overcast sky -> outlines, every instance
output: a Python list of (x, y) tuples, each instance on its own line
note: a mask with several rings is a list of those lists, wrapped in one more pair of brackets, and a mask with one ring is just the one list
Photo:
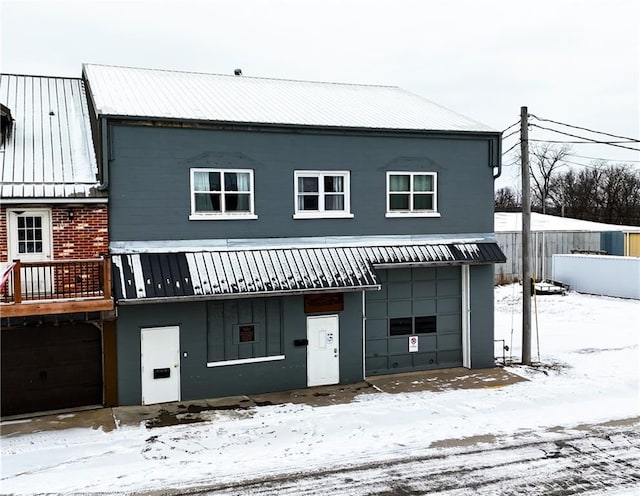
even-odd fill
[[(502, 131), (518, 120), (521, 105), (537, 116), (636, 139), (640, 136), (640, 2), (636, 0), (484, 0), (213, 0), (131, 1), (1, 0), (2, 72), (9, 73), (80, 77), (83, 62), (228, 74), (241, 67), (244, 75), (308, 80), (397, 85)], [(640, 163), (640, 153), (610, 146), (573, 145), (575, 155)], [(572, 139), (548, 134), (532, 128), (531, 138)], [(510, 166), (498, 186), (512, 183), (514, 166)], [(517, 135), (504, 140), (504, 150), (516, 143)], [(576, 163), (591, 163), (589, 158), (574, 157)], [(513, 161), (506, 155), (505, 165)]]

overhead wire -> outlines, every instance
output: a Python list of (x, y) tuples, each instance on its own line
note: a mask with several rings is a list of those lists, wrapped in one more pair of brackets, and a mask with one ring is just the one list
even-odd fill
[(505, 155), (515, 148), (516, 146), (520, 145), (521, 141), (520, 140), (517, 142), (507, 150), (503, 152), (502, 153), (503, 157)]
[(506, 128), (500, 133), (503, 134), (510, 129), (515, 126), (521, 123), (520, 122), (519, 120), (517, 121)]
[(595, 130), (584, 127), (574, 125), (565, 123), (558, 121), (553, 120), (539, 117), (534, 114), (529, 114), (529, 116), (534, 118), (540, 121), (546, 122), (550, 122), (556, 124), (568, 127), (582, 130), (597, 134), (600, 134), (616, 138), (627, 140), (630, 142), (636, 142), (640, 143), (640, 139), (631, 138), (600, 131)]

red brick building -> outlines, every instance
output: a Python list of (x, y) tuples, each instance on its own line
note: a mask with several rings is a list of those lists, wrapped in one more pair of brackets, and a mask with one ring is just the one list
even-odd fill
[(107, 197), (97, 178), (97, 163), (91, 132), (84, 85), (81, 79), (2, 74), (0, 78), (1, 139), (0, 168), (0, 266), (5, 277), (0, 296), (2, 375), (0, 413), (3, 417), (26, 413), (109, 404), (112, 393), (109, 388), (111, 364), (115, 361), (115, 352), (110, 354), (113, 306), (108, 248), (109, 243)]

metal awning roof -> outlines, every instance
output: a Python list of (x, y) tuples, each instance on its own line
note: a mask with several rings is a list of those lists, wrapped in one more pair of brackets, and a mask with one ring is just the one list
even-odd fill
[(498, 263), (507, 260), (496, 243), (454, 243), (391, 246), (291, 248), (193, 251), (186, 252), (117, 254), (112, 256), (114, 277), (115, 298), (120, 303), (137, 303), (192, 299), (214, 299), (253, 296), (268, 296), (337, 291), (372, 290), (381, 288), (375, 273), (375, 267)]

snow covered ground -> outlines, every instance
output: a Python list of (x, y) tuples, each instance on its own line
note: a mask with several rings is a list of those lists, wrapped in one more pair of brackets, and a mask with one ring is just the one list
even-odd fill
[[(451, 443), (461, 445), (466, 437), (479, 444), (508, 443), (513, 439), (545, 440), (560, 430), (571, 430), (577, 426), (639, 416), (640, 338), (640, 302), (570, 293), (566, 296), (539, 296), (536, 301), (537, 313), (534, 317), (533, 359), (538, 360), (538, 341), (541, 366), (529, 368), (514, 366), (508, 369), (531, 380), (501, 388), (362, 395), (350, 404), (315, 407), (288, 404), (261, 407), (245, 411), (211, 411), (210, 422), (149, 429), (143, 425), (106, 432), (88, 429), (72, 429), (1, 438), (2, 461), (0, 490), (4, 493), (26, 494), (43, 493), (128, 493), (179, 488), (195, 488), (283, 474), (322, 470), (444, 454)], [(519, 356), (521, 292), (519, 286), (496, 287), (496, 339), (505, 339), (513, 355)], [(618, 492), (612, 488), (614, 494), (633, 494), (627, 489)]]

